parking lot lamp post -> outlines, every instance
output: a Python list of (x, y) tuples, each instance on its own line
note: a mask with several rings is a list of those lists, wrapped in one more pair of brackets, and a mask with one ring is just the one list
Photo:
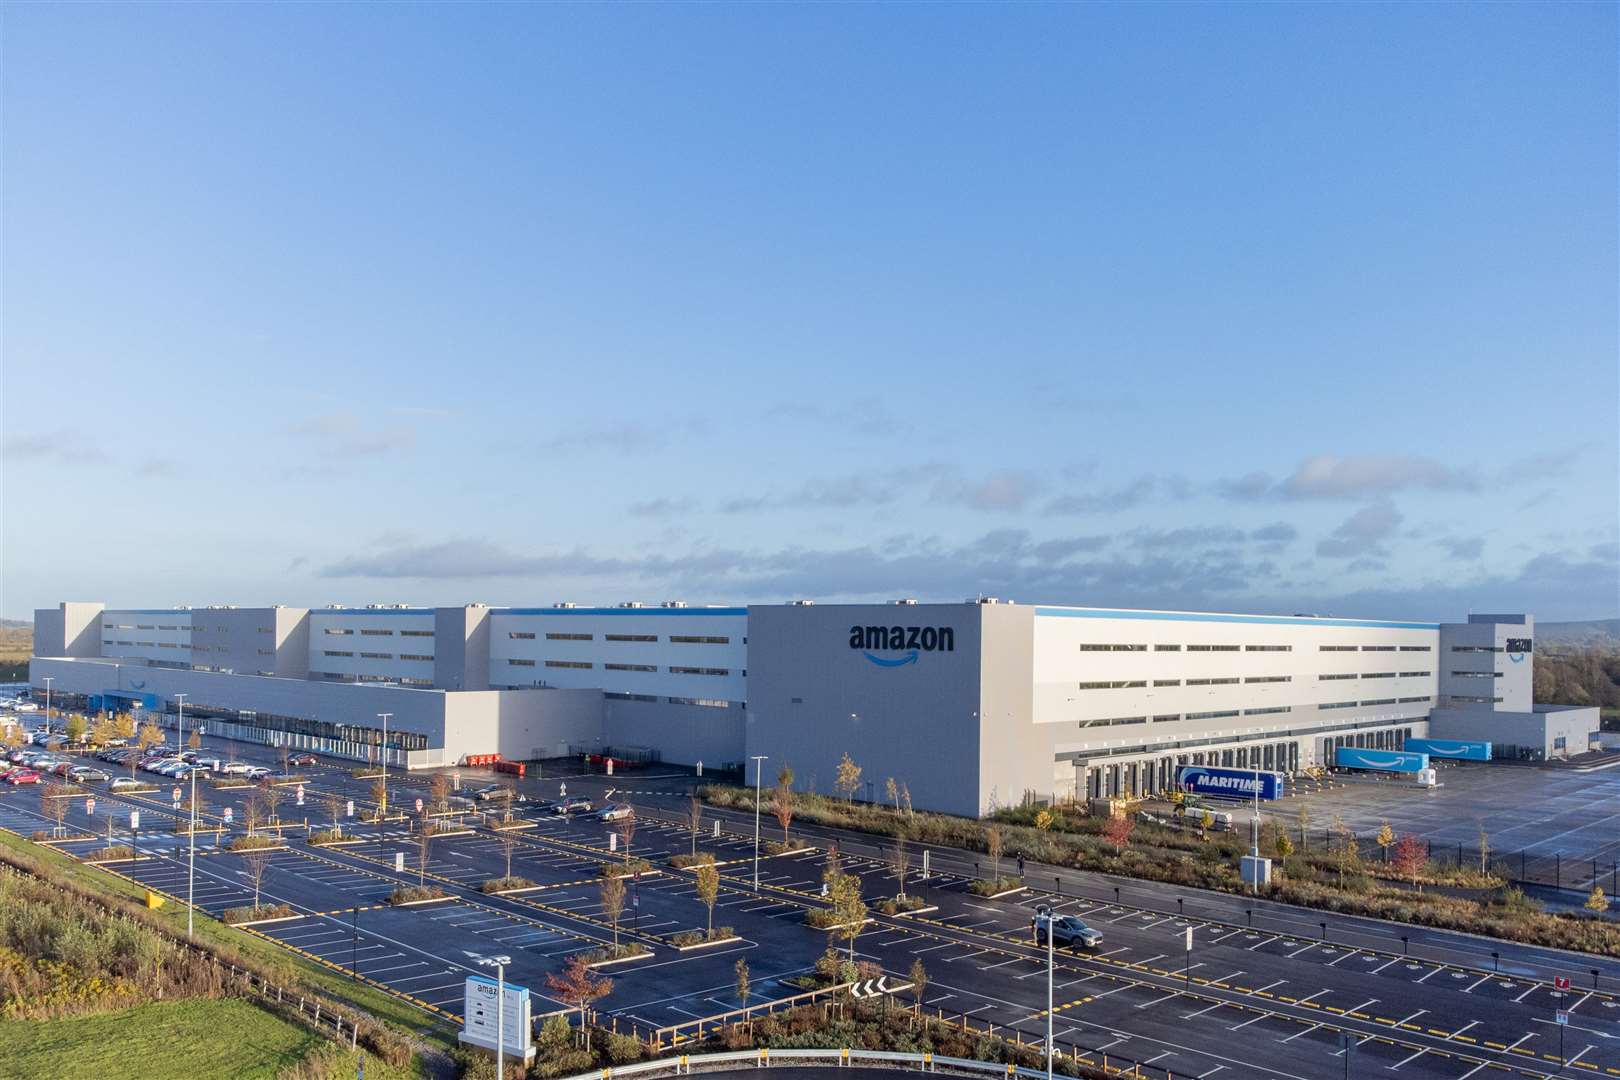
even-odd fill
[(393, 713), (388, 712), (381, 712), (377, 714), (381, 721), (382, 731), (382, 742), (380, 747), (382, 792), (383, 794), (382, 809), (386, 810), (387, 802), (386, 789), (387, 767), (387, 724)]
[(46, 696), (45, 725), (47, 737), (50, 733), (51, 711), (51, 702), (52, 684), (54, 681), (54, 676), (48, 676), (43, 679), (46, 685)]
[(179, 693), (174, 695), (177, 705), (177, 736), (176, 749), (183, 751), (185, 746), (183, 707), (186, 693)]
[(1055, 964), (1054, 946), (1055, 938), (1054, 925), (1055, 915), (1048, 918), (1046, 938), (1047, 950), (1048, 985), (1046, 1054), (1047, 1080), (1052, 1080), (1054, 1063), (1054, 993), (1053, 989)]
[(755, 892), (759, 891), (759, 854), (760, 832), (760, 809), (763, 762), (768, 757), (761, 755), (753, 755), (752, 760), (756, 761), (756, 794), (753, 867), (753, 885)]
[(187, 877), (187, 937), (189, 941), (193, 938), (194, 905), (193, 899), (195, 855), (195, 835), (197, 822), (196, 807), (196, 775), (197, 771), (194, 767), (190, 773), (191, 796), (189, 820), (190, 824)]
[(493, 967), (497, 970), (497, 1046), (496, 1050), (497, 1080), (504, 1080), (504, 967), (511, 963), (511, 957), (504, 955), (489, 957), (478, 957), (477, 962), (480, 966)]
[[(1253, 805), (1251, 828), (1251, 854), (1253, 861), (1252, 865), (1258, 868), (1260, 821), (1259, 811), (1260, 775), (1260, 764), (1258, 750), (1253, 753), (1255, 767), (1254, 772)], [(1256, 869), (1251, 882), (1251, 891), (1258, 895), (1258, 872)]]

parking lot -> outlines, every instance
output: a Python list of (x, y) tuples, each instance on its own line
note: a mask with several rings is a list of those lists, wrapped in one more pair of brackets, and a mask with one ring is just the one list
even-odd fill
[[(1058, 951), (1052, 972), (1055, 1042), (1185, 1076), (1315, 1077), (1342, 1073), (1348, 1033), (1354, 1074), (1462, 1078), (1488, 1070), (1543, 1076), (1557, 1073), (1560, 1010), (1572, 1018), (1563, 1028), (1568, 1071), (1620, 1076), (1620, 962), (1570, 963), (1579, 985), (1560, 991), (1547, 978), (1548, 951), (1500, 945), (1500, 971), (1438, 957), (1481, 955), (1462, 948), (1409, 959), (1334, 921), (1324, 941), (1311, 922), (1268, 920), (1252, 929), (1214, 913), (1180, 917), (1174, 897), (1142, 885), (1120, 902), (1076, 894), (1068, 883), (990, 901), (968, 893), (961, 855), (939, 851), (926, 882), (913, 869), (907, 887), (933, 909), (895, 918), (876, 914), (856, 942), (856, 956), (880, 965), (895, 986), (921, 960), (930, 980), (921, 1006), (941, 1019), (1028, 1042), (1046, 1037), (1047, 967), (1028, 929), (1037, 904), (1079, 916), (1105, 936), (1093, 952)], [(578, 952), (600, 948), (615, 937), (599, 892), (603, 864), (618, 859), (609, 825), (583, 816), (559, 818), (523, 804), (513, 820), (528, 827), (502, 834), (487, 820), (466, 818), (466, 832), (433, 839), (425, 866), (408, 822), (345, 823), (356, 844), (312, 848), (304, 842), (306, 813), (325, 826), (322, 796), (332, 792), (366, 807), (365, 787), (341, 767), (309, 769), (303, 808), (288, 797), (281, 807), (288, 848), (269, 855), (260, 899), (289, 906), (295, 917), (252, 927), (250, 931), (397, 993), (430, 1012), (457, 1019), (465, 976), (478, 971), (473, 957), (499, 951), (512, 956), (507, 978), (533, 990), (539, 1015), (563, 1005), (546, 994), (545, 979)], [(817, 836), (811, 851), (761, 858), (758, 891), (753, 886), (753, 841), (731, 816), (710, 812), (697, 844), (720, 862), (722, 884), (713, 924), (732, 927), (738, 940), (686, 953), (672, 946), (673, 934), (705, 928), (708, 916), (691, 875), (663, 864), (668, 855), (691, 851), (693, 839), (667, 799), (648, 798), (636, 823), (631, 852), (654, 866), (631, 883), (617, 935), (647, 945), (650, 956), (603, 969), (614, 989), (599, 1005), (605, 1014), (646, 1032), (738, 1009), (733, 964), (745, 956), (752, 972), (749, 1006), (790, 995), (832, 939), (804, 923), (806, 911), (819, 905), (828, 841)], [(186, 897), (185, 837), (175, 837), (172, 789), (145, 795), (98, 794), (95, 814), (76, 796), (66, 822), (72, 836), (129, 841), (128, 813), (140, 809), (142, 859), (106, 867), (174, 898)], [(216, 848), (213, 833), (201, 833), (192, 895), (213, 914), (252, 903), (252, 882), (242, 857)], [(843, 871), (859, 875), (868, 900), (895, 894), (900, 885), (880, 846), (848, 844), (839, 853)], [(26, 836), (45, 826), (36, 788), (0, 790), (0, 827)], [(240, 835), (241, 804), (251, 791), (210, 791), (203, 819), (227, 835)], [(445, 889), (449, 900), (403, 908), (385, 906), (389, 892), (419, 881)], [(477, 891), (482, 882), (505, 875), (508, 840), (512, 873), (534, 881), (533, 891), (494, 897)], [(410, 808), (425, 790), (426, 776), (392, 777), (392, 805)], [(597, 794), (613, 785), (602, 778), (577, 777), (526, 786), (551, 795), (560, 781)], [(59, 847), (84, 853), (98, 842), (72, 838)], [(1424, 942), (1457, 937), (1429, 931)]]

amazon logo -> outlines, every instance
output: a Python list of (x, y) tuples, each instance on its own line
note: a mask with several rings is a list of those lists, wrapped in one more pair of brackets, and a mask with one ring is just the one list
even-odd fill
[[(891, 668), (915, 664), (924, 652), (954, 652), (954, 627), (855, 625), (850, 628), (849, 648), (862, 652), (867, 660), (877, 666)], [(901, 653), (896, 658), (875, 655), (880, 652)]]

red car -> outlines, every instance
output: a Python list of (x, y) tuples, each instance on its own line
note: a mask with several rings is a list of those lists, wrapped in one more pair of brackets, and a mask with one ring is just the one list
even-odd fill
[(307, 753), (289, 755), (288, 762), (290, 766), (294, 766), (305, 767), (314, 766), (318, 763), (315, 755)]
[(41, 780), (39, 773), (31, 769), (14, 769), (3, 778), (6, 783), (15, 785), (26, 784), (37, 784)]

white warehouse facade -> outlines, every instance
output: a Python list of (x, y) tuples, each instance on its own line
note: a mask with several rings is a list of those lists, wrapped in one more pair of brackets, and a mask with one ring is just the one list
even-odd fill
[(1534, 622), (1526, 615), (1478, 615), (1450, 624), (1331, 618), (1033, 606), (976, 599), (962, 604), (756, 605), (747, 607), (619, 606), (113, 609), (81, 602), (38, 611), (30, 683), (65, 704), (139, 708), (173, 720), (182, 698), (186, 715), (233, 736), (356, 757), (385, 753), (401, 766), (431, 766), (491, 752), (518, 760), (586, 752), (735, 770), (755, 754), (794, 768), (802, 789), (829, 792), (845, 752), (863, 769), (858, 797), (883, 799), (891, 777), (921, 807), (972, 815), (1018, 800), (1152, 793), (1169, 787), (1180, 764), (1217, 764), (1289, 772), (1330, 762), (1337, 745), (1399, 748), (1407, 737), (1491, 738), (1523, 757), (1581, 753), (1598, 728), (1596, 710), (1546, 710), (1530, 705)]

